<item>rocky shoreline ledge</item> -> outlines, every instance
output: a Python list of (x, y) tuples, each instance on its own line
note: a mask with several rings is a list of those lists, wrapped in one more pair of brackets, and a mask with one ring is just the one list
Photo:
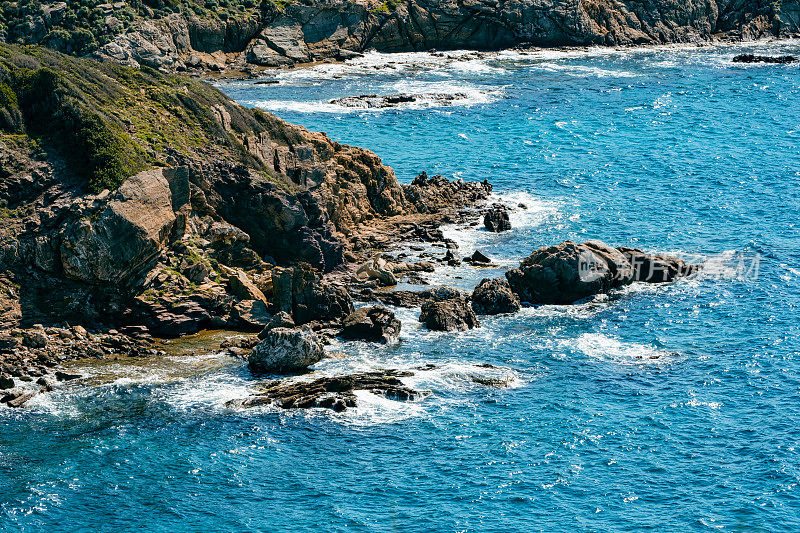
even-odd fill
[[(0, 217), (0, 392), (0, 404), (21, 407), (37, 393), (77, 379), (59, 366), (73, 360), (120, 356), (148, 357), (165, 351), (161, 340), (218, 328), (259, 334), (219, 347), (248, 360), (254, 374), (300, 374), (328, 355), (323, 346), (333, 337), (382, 343), (396, 342), (402, 324), (382, 304), (420, 308), (420, 323), (430, 330), (459, 331), (480, 327), (480, 315), (515, 312), (524, 305), (567, 304), (635, 282), (669, 282), (696, 270), (677, 259), (626, 248), (615, 249), (595, 241), (539, 249), (500, 279), (484, 279), (471, 295), (448, 286), (394, 291), (396, 284), (425, 285), (424, 273), (465, 263), (481, 269), (492, 261), (479, 250), (461, 251), (443, 236), (441, 225), (460, 223), (479, 231), (501, 232), (510, 229), (509, 206), (492, 203), (490, 183), (453, 181), (423, 173), (405, 185), (370, 151), (344, 145), (260, 111), (243, 108), (209, 85), (184, 77), (66, 56), (46, 49), (0, 46)], [(273, 400), (281, 406), (317, 405), (340, 409), (352, 406), (354, 390), (371, 390), (408, 399), (422, 397), (395, 382), (401, 375), (348, 377), (346, 387), (331, 377), (313, 385), (275, 384), (242, 406)], [(406, 252), (414, 248), (421, 251), (413, 261)]]

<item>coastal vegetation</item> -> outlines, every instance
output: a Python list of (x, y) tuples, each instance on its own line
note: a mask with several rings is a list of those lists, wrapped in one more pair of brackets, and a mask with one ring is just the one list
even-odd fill
[[(0, 49), (0, 129), (4, 143), (13, 145), (28, 144), (41, 156), (64, 157), (72, 172), (93, 192), (115, 188), (127, 177), (141, 170), (171, 164), (176, 156), (203, 158), (220, 157), (232, 162), (238, 162), (265, 174), (267, 170), (260, 161), (247, 152), (237, 134), (281, 131), (280, 121), (263, 112), (246, 112), (208, 84), (184, 77), (166, 74), (147, 68), (132, 68), (108, 62), (70, 57), (42, 47), (2, 45)], [(230, 132), (216, 118), (215, 109), (230, 117)]]

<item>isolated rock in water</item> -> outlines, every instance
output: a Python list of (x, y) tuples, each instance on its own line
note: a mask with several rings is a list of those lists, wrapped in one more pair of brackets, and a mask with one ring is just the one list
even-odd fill
[(506, 231), (511, 229), (509, 214), (505, 208), (495, 206), (484, 215), (484, 225), (488, 231), (495, 232), (499, 232)]
[(471, 263), (480, 264), (491, 264), (491, 259), (487, 256), (481, 252), (476, 250), (472, 255), (464, 260)]
[(797, 62), (798, 58), (790, 55), (780, 56), (765, 56), (750, 54), (743, 54), (733, 57), (733, 63), (757, 63), (780, 64), (787, 64)]
[(567, 241), (561, 244), (537, 250), (521, 262), (519, 268), (508, 271), (506, 277), (512, 290), (518, 295), (521, 301), (539, 304), (569, 304), (592, 295), (609, 291), (614, 284), (612, 270), (602, 254), (598, 252), (596, 246), (591, 247)]
[(331, 100), (331, 104), (347, 107), (367, 109), (372, 108), (388, 108), (397, 107), (402, 104), (414, 102), (423, 102), (433, 106), (445, 106), (452, 105), (454, 101), (466, 98), (466, 94), (460, 93), (456, 93), (452, 94), (448, 93), (430, 93), (421, 95), (410, 95), (406, 94), (388, 95), (383, 96), (373, 94), (347, 97)]
[(537, 250), (521, 262), (520, 267), (507, 272), (506, 277), (512, 290), (518, 295), (521, 301), (539, 304), (568, 304), (595, 294), (604, 293), (635, 281), (654, 283), (668, 282), (696, 272), (698, 265), (687, 265), (678, 258), (660, 255), (649, 255), (635, 248), (613, 248), (600, 241), (592, 240), (582, 244), (567, 241), (561, 244)]
[(264, 339), (256, 345), (249, 359), (249, 367), (256, 372), (273, 373), (293, 373), (306, 371), (310, 366), (320, 361), (325, 356), (322, 344), (312, 331), (300, 329), (275, 328), (268, 331)]
[(472, 308), (465, 298), (454, 298), (449, 300), (437, 301), (430, 301), (423, 304), (421, 313), (419, 319), (427, 329), (439, 331), (464, 331), (481, 326)]
[(259, 334), (258, 338), (262, 340), (265, 339), (269, 331), (276, 328), (294, 328), (295, 324), (292, 318), (288, 313), (281, 311), (272, 317), (270, 320)]
[(349, 340), (360, 340), (387, 343), (398, 338), (401, 328), (401, 322), (395, 318), (395, 314), (386, 308), (378, 306), (359, 308), (345, 319), (340, 336)]
[(618, 250), (623, 254), (631, 265), (632, 279), (636, 281), (650, 283), (662, 283), (675, 281), (676, 279), (694, 274), (698, 269), (699, 265), (688, 265), (682, 260), (673, 256), (661, 255), (650, 255), (638, 249), (623, 247)]
[(467, 294), (459, 289), (453, 287), (441, 285), (421, 291), (412, 291), (402, 290), (390, 292), (375, 292), (371, 296), (386, 304), (401, 307), (420, 307), (425, 303), (429, 301), (441, 301), (456, 298), (467, 298)]
[(489, 279), (487, 278), (482, 280), (473, 292), (471, 302), (473, 310), (478, 314), (491, 315), (506, 313), (514, 313), (520, 310), (521, 306), (518, 296), (512, 291), (507, 281), (503, 278)]
[(414, 375), (407, 372), (389, 370), (381, 372), (371, 372), (344, 376), (320, 378), (311, 382), (286, 383), (279, 381), (274, 381), (263, 387), (260, 393), (243, 400), (228, 402), (227, 407), (239, 408), (273, 404), (285, 409), (298, 408), (329, 408), (339, 412), (358, 405), (355, 391), (364, 390), (397, 401), (408, 401), (423, 398), (428, 393), (415, 391), (405, 386), (399, 378)]

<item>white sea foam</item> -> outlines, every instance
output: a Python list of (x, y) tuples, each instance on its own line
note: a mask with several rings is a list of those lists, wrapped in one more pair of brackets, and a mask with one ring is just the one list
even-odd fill
[(620, 364), (638, 364), (655, 362), (675, 354), (652, 345), (624, 341), (601, 333), (586, 333), (581, 335), (576, 339), (564, 339), (560, 341), (565, 348), (575, 348), (590, 358), (614, 362)]

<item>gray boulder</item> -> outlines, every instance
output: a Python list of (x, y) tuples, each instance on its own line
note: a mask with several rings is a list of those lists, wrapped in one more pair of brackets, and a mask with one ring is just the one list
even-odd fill
[(264, 339), (255, 346), (248, 362), (250, 369), (257, 372), (270, 373), (293, 373), (304, 372), (310, 366), (320, 361), (325, 356), (322, 344), (312, 331), (303, 329), (273, 328), (267, 332)]

